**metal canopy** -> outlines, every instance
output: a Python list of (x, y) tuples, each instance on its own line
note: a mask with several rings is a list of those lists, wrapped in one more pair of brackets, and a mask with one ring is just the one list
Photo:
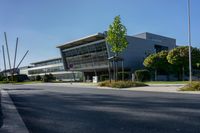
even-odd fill
[(116, 56), (111, 56), (113, 57), (109, 57), (108, 60), (111, 61), (123, 61), (123, 58)]
[(63, 45), (56, 46), (58, 47), (56, 48), (65, 49), (63, 48), (68, 48), (84, 44), (100, 40), (105, 39), (105, 38), (104, 34), (100, 33), (99, 33), (89, 36), (76, 40), (68, 42)]

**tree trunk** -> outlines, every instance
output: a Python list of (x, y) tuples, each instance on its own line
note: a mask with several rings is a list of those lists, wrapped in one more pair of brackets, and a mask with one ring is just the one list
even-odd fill
[(116, 80), (116, 68), (115, 61), (113, 61), (113, 76), (115, 82)]
[(124, 81), (124, 63), (122, 59), (122, 81)]
[(118, 81), (118, 51), (115, 56), (117, 57), (116, 64), (116, 81)]
[(110, 61), (108, 61), (108, 67), (109, 77), (109, 81), (111, 84), (111, 72), (110, 65)]
[(155, 81), (157, 81), (157, 69), (155, 69)]
[(184, 71), (184, 65), (182, 68), (182, 81), (184, 81), (185, 74)]
[(118, 79), (118, 61), (116, 61), (116, 82)]

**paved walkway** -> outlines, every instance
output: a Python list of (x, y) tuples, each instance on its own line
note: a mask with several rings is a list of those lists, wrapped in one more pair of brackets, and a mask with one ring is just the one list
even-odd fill
[(1, 128), (0, 129), (0, 133), (29, 133), (29, 132), (25, 125), (16, 108), (14, 104), (7, 91), (6, 91), (2, 89), (1, 91), (0, 89), (1, 95), (1, 103), (3, 116), (4, 120), (3, 118), (3, 124)]
[(143, 87), (127, 88), (124, 90), (128, 90), (143, 91), (148, 91), (157, 92), (161, 92), (176, 93), (189, 93), (187, 92), (179, 91), (180, 88), (185, 86), (182, 84), (175, 84), (177, 85), (171, 84), (154, 84), (152, 85), (151, 85)]
[(118, 90), (122, 90), (139, 91), (156, 92), (174, 93), (178, 93), (191, 94), (200, 94), (200, 92), (198, 91), (179, 91), (180, 88), (185, 86), (185, 84), (149, 84), (149, 86), (141, 87), (126, 88), (122, 88), (118, 89), (119, 88), (102, 87), (97, 86), (97, 84), (89, 83), (71, 83), (73, 84), (69, 83), (41, 83), (37, 84), (33, 84), (31, 85), (42, 86), (60, 86), (73, 87), (86, 88), (84, 87), (90, 88), (107, 89)]

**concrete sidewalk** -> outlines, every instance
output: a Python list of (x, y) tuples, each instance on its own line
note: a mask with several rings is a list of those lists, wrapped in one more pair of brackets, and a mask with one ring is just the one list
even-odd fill
[(98, 84), (94, 83), (96, 84), (90, 83), (71, 83), (73, 84), (69, 83), (40, 83), (38, 84), (30, 84), (34, 86), (34, 85), (45, 86), (58, 86), (67, 87), (71, 87), (86, 88), (84, 87), (91, 88), (104, 89), (121, 90), (138, 91), (156, 92), (175, 93), (192, 94), (200, 94), (200, 92), (196, 91), (180, 91), (178, 90), (186, 85), (187, 84), (149, 84), (149, 86), (141, 87), (124, 88), (119, 88), (103, 87), (99, 87)]
[(4, 120), (3, 118), (3, 124), (1, 128), (0, 129), (0, 133), (29, 133), (28, 129), (27, 129), (25, 124), (24, 123), (15, 106), (12, 100), (7, 92), (8, 91), (6, 91), (2, 89), (1, 92), (1, 103), (3, 116)]

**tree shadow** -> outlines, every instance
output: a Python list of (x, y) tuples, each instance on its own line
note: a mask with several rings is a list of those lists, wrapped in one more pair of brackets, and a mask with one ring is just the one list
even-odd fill
[(3, 117), (1, 105), (1, 89), (0, 92), (0, 129), (2, 127), (3, 121)]
[(161, 97), (157, 95), (143, 95), (143, 94), (128, 96), (129, 97), (110, 94), (93, 94), (87, 93), (75, 94), (71, 94), (55, 92), (53, 93), (50, 92), (44, 93), (38, 94), (10, 94), (16, 106), (26, 125), (31, 132), (40, 133), (46, 132), (51, 133), (74, 133), (79, 132), (84, 133), (170, 133), (174, 133), (178, 132), (185, 133), (194, 133), (200, 131), (200, 99), (198, 96), (188, 95), (167, 95)]
[(18, 88), (8, 89), (4, 88), (5, 91), (9, 91), (18, 90), (24, 90), (22, 91), (26, 90), (24, 91), (31, 90), (43, 90), (45, 89), (32, 88)]

